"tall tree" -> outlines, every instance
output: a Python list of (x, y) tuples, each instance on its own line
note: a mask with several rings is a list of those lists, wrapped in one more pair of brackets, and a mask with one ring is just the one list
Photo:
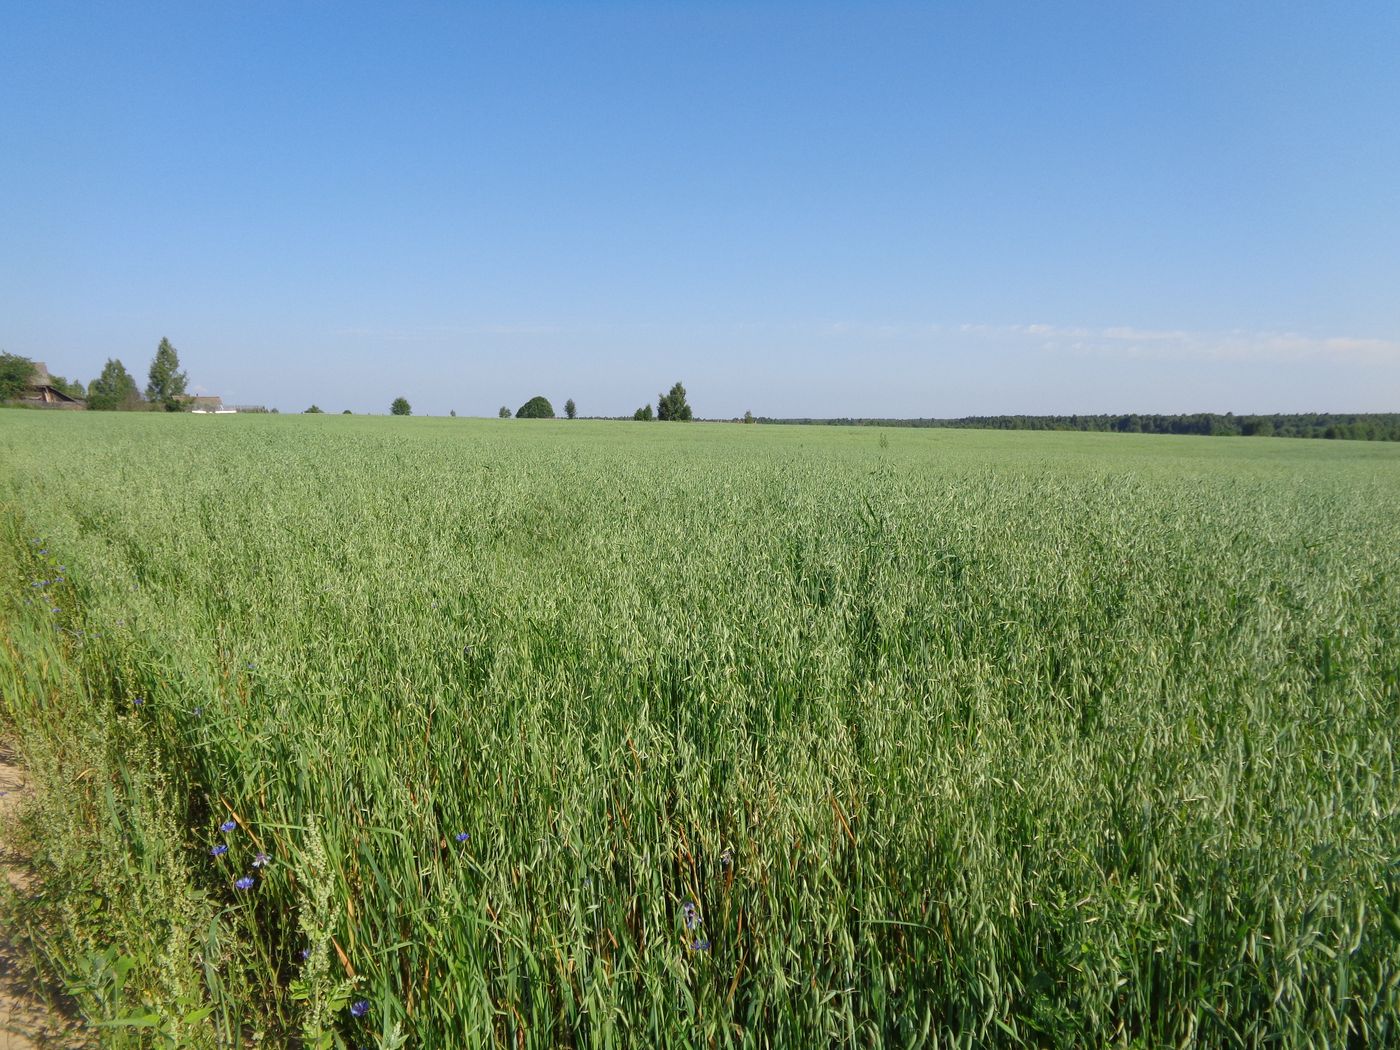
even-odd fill
[(577, 411), (575, 401), (571, 398), (566, 401), (564, 408), (567, 418), (572, 420), (576, 418)]
[(21, 356), (7, 353), (0, 353), (0, 402), (12, 400), (19, 397), (29, 385), (35, 372), (34, 361)]
[(398, 416), (407, 416), (411, 415), (411, 408), (410, 404), (406, 398), (401, 396), (394, 399), (391, 405), (391, 414)]
[(659, 395), (656, 418), (665, 421), (690, 421), (692, 417), (692, 410), (686, 401), (686, 392), (681, 382), (676, 382), (667, 395)]
[(649, 403), (637, 409), (634, 413), (633, 419), (637, 421), (649, 421), (653, 419), (653, 410)]
[(187, 382), (187, 375), (180, 370), (177, 351), (167, 338), (162, 337), (150, 366), (146, 396), (150, 402), (163, 406), (166, 411), (182, 411), (185, 407), (184, 398)]
[(537, 395), (529, 400), (516, 411), (515, 415), (516, 419), (529, 418), (555, 418), (555, 413), (548, 399), (541, 395)]
[(135, 381), (119, 359), (108, 359), (100, 376), (91, 382), (88, 389), (88, 408), (95, 410), (130, 410), (140, 406), (140, 394)]
[(501, 406), (498, 413), (498, 417), (502, 419), (507, 419), (512, 417), (512, 413), (507, 406)]

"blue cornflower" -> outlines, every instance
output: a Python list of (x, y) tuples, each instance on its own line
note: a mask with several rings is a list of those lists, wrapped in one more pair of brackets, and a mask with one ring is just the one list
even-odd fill
[(270, 863), (270, 857), (264, 852), (260, 851), (256, 854), (252, 863), (255, 868), (260, 868)]
[(52, 606), (54, 607), (51, 607), (51, 612), (56, 613), (60, 611), (60, 608), (56, 606)]
[(138, 697), (133, 698), (132, 702), (133, 706), (139, 707), (143, 705), (145, 701), (143, 697)]
[(695, 929), (701, 924), (701, 920), (694, 902), (684, 902), (682, 907), (686, 929)]
[(234, 887), (241, 891), (245, 891), (253, 887), (255, 880), (251, 875), (240, 877), (234, 882)]
[(358, 1018), (363, 1016), (369, 1011), (369, 1005), (367, 1000), (358, 1000), (351, 1005), (350, 1012), (352, 1016)]
[(219, 830), (226, 833), (235, 830), (236, 826), (237, 826), (235, 820), (227, 820), (219, 825)]
[(466, 842), (470, 837), (469, 832), (461, 831), (454, 836), (456, 841), (460, 843)]
[(711, 942), (707, 939), (693, 941), (690, 947), (692, 951), (708, 951), (711, 946)]
[(45, 555), (49, 553), (47, 548), (41, 548), (38, 553), (41, 555)]
[(221, 843), (211, 848), (210, 851), (211, 856), (220, 857), (226, 853), (229, 847), (225, 844)]
[(305, 961), (311, 956), (311, 949), (307, 947), (300, 950), (298, 954), (301, 960)]

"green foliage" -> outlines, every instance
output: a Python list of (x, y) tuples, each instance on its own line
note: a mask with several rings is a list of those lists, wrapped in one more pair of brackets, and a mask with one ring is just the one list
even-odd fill
[(500, 408), (498, 412), (498, 417), (502, 419), (507, 419), (512, 417), (512, 414), (508, 407), (503, 405)]
[(391, 405), (391, 414), (397, 416), (408, 416), (412, 414), (410, 405), (406, 398), (401, 396), (394, 399)]
[(690, 421), (692, 417), (692, 410), (686, 399), (686, 392), (681, 382), (676, 382), (668, 394), (659, 396), (656, 414), (656, 419), (664, 421)]
[[(0, 714), (43, 793), (32, 824), (44, 912), (2, 928), (31, 930), (89, 1017), (107, 1021), (108, 1045), (212, 1044), (478, 1046), (1382, 1047), (1400, 1044), (1400, 773), (1393, 733), (1400, 704), (1400, 449), (1388, 444), (1125, 440), (1108, 435), (901, 431), (892, 441), (826, 428), (635, 428), (583, 420), (567, 429), (361, 418), (322, 428), (264, 415), (214, 427), (98, 414), (10, 413), (0, 463)], [(272, 860), (244, 895), (231, 886), (261, 848)]]
[(8, 353), (0, 353), (0, 403), (16, 399), (22, 394), (31, 381), (34, 373), (34, 362), (28, 358)]
[(86, 393), (84, 386), (81, 381), (75, 380), (70, 381), (61, 376), (51, 374), (50, 379), (52, 384), (56, 389), (70, 397), (79, 400), (85, 399)]
[(519, 419), (532, 418), (555, 418), (555, 413), (550, 403), (544, 396), (535, 396), (529, 400), (516, 411), (515, 417)]
[(654, 418), (652, 409), (649, 403), (635, 410), (632, 420), (639, 421), (649, 421)]
[(746, 410), (743, 417), (742, 422), (746, 424), (752, 424), (756, 422), (756, 420), (751, 410)]
[(574, 400), (571, 398), (565, 402), (565, 414), (568, 419), (575, 419), (577, 415), (577, 409)]
[(353, 414), (351, 410), (346, 409), (342, 411), (343, 416), (344, 415), (351, 415)]
[(1009, 430), (1046, 430), (1216, 436), (1265, 436), (1400, 441), (1400, 413), (1342, 414), (1316, 413), (1278, 414), (1267, 416), (1237, 416), (1230, 414), (1199, 413), (1172, 415), (977, 416), (952, 419), (836, 418), (826, 419), (796, 418), (763, 420), (779, 424)]
[(151, 404), (161, 406), (167, 411), (181, 411), (186, 407), (184, 401), (187, 383), (187, 375), (179, 369), (178, 353), (168, 339), (162, 338), (149, 369), (146, 397)]
[(323, 414), (323, 410), (315, 404), (313, 404), (305, 410), (303, 414)]
[(119, 359), (108, 359), (100, 375), (89, 384), (87, 403), (89, 409), (101, 411), (122, 410), (134, 410), (142, 407), (140, 393), (134, 380)]

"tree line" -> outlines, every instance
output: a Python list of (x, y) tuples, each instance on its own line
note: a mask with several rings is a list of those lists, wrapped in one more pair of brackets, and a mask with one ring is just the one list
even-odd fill
[[(143, 395), (136, 382), (119, 358), (109, 358), (98, 377), (85, 386), (79, 381), (70, 381), (59, 375), (49, 375), (49, 384), (69, 397), (85, 401), (87, 408), (94, 410), (149, 410), (182, 411), (188, 407), (187, 374), (181, 370), (177, 351), (167, 338), (162, 338), (148, 369), (148, 381)], [(17, 399), (33, 382), (38, 370), (30, 358), (6, 353), (0, 355), (0, 402)]]
[(1266, 436), (1356, 440), (1400, 441), (1400, 413), (1335, 414), (1331, 413), (1286, 413), (1255, 415), (1199, 413), (1192, 414), (1054, 415), (1010, 415), (904, 419), (852, 417), (822, 419), (812, 418), (759, 418), (759, 422), (773, 424), (1022, 430), (1046, 430), (1215, 436)]

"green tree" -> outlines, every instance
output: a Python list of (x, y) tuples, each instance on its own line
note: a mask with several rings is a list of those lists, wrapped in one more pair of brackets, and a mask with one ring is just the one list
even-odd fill
[(146, 396), (151, 403), (163, 406), (166, 411), (179, 411), (183, 409), (187, 382), (187, 375), (179, 369), (178, 353), (167, 338), (162, 338), (150, 366)]
[(393, 415), (400, 416), (407, 416), (411, 415), (411, 407), (406, 398), (401, 396), (394, 399), (390, 410)]
[(304, 414), (323, 414), (323, 410), (320, 407), (313, 403), (308, 409), (304, 410)]
[(653, 419), (653, 411), (650, 404), (646, 404), (635, 411), (633, 419), (639, 421), (649, 421)]
[(455, 418), (456, 414), (455, 409), (454, 410), (450, 410), (449, 415), (451, 418)]
[(511, 418), (512, 414), (508, 407), (502, 405), (498, 412), (498, 417), (502, 419), (507, 419)]
[(61, 376), (50, 375), (50, 382), (56, 389), (70, 397), (77, 399), (85, 399), (86, 393), (83, 384), (76, 380), (70, 381)]
[(342, 411), (342, 414), (347, 415), (351, 415), (353, 414), (351, 410), (346, 409)]
[(30, 359), (17, 355), (6, 353), (0, 353), (0, 403), (18, 398), (30, 383), (35, 371), (34, 363)]
[(554, 418), (555, 414), (551, 404), (543, 395), (533, 397), (518, 409), (515, 414), (516, 418)]
[(686, 392), (681, 382), (676, 382), (667, 395), (659, 395), (656, 418), (665, 421), (690, 421), (692, 417), (692, 410), (686, 401)]
[(746, 410), (743, 417), (743, 423), (748, 424), (752, 424), (756, 422), (755, 418), (751, 410)]
[(574, 400), (571, 398), (566, 400), (565, 407), (564, 405), (566, 417), (571, 420), (576, 418), (577, 412), (576, 406)]
[(88, 408), (96, 410), (131, 410), (140, 407), (140, 394), (135, 381), (119, 359), (108, 359), (100, 376), (91, 382), (88, 389)]

